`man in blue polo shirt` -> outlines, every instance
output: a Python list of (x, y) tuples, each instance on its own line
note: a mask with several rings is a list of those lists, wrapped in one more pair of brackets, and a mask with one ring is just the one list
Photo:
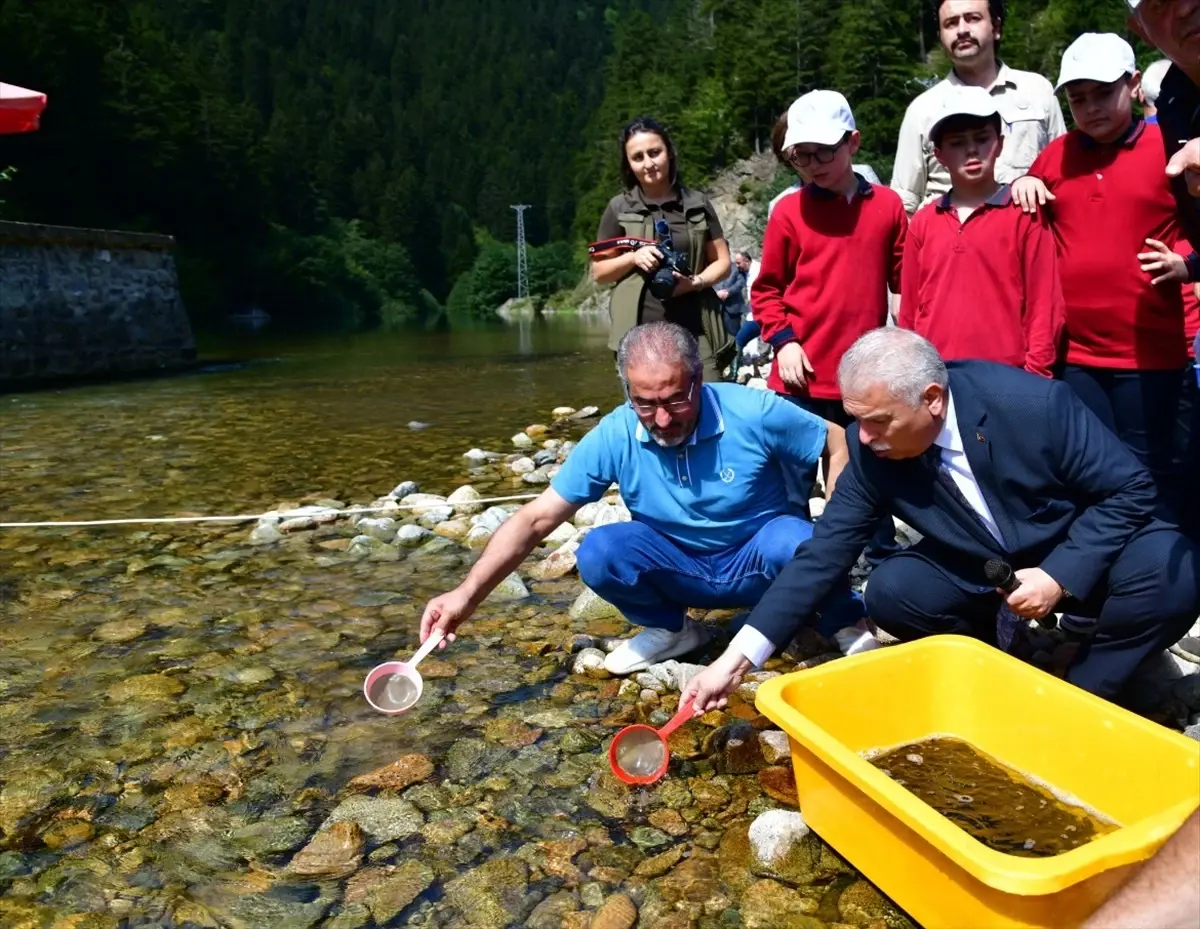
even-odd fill
[[(789, 501), (784, 471), (804, 472), (827, 450), (831, 461), (826, 490), (829, 495), (848, 456), (843, 430), (769, 393), (728, 384), (704, 385), (697, 340), (682, 327), (664, 321), (637, 326), (624, 337), (618, 351), (618, 368), (628, 400), (583, 438), (545, 492), (504, 522), (464, 581), (454, 590), (431, 600), (422, 616), (420, 637), (423, 642), (436, 627), (453, 642), (453, 633), (503, 577), (507, 576), (551, 531), (617, 483), (634, 521), (593, 528), (576, 553), (583, 581), (644, 630), (608, 655), (604, 666), (613, 674), (628, 674), (703, 646), (707, 637), (702, 627), (686, 618), (687, 607), (753, 606), (813, 529)], [(819, 607), (820, 629), (849, 654), (877, 645), (867, 626), (863, 606), (844, 579)]]

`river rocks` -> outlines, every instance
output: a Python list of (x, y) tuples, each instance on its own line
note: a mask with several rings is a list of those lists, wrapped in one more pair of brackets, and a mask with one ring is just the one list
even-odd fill
[(761, 880), (746, 888), (741, 906), (743, 923), (746, 929), (824, 929), (825, 924), (813, 916), (819, 911), (819, 904), (817, 900), (804, 896), (797, 891), (771, 880)]
[(341, 803), (333, 810), (326, 822), (325, 827), (342, 822), (353, 822), (360, 826), (373, 843), (380, 844), (405, 838), (419, 832), (425, 821), (419, 809), (404, 799), (381, 796), (352, 796)]
[(366, 535), (385, 543), (391, 543), (397, 536), (397, 523), (395, 519), (388, 517), (372, 518), (368, 517), (359, 520), (355, 528), (360, 535)]
[(577, 913), (579, 906), (578, 899), (573, 891), (565, 890), (553, 894), (537, 905), (530, 914), (526, 923), (527, 929), (562, 929), (564, 920), (568, 915)]
[(536, 441), (543, 440), (548, 436), (549, 428), (543, 424), (530, 424), (524, 431), (528, 437)]
[(571, 414), (567, 414), (567, 418), (572, 421), (580, 421), (593, 418), (599, 414), (599, 408), (595, 406), (586, 406)]
[(433, 532), (437, 535), (459, 542), (465, 541), (471, 529), (469, 523), (464, 519), (453, 519), (439, 523), (433, 528)]
[(417, 518), (418, 523), (426, 528), (434, 529), (438, 524), (452, 520), (454, 511), (452, 507), (448, 505), (436, 506), (425, 509)]
[(533, 447), (535, 443), (531, 437), (525, 433), (521, 432), (516, 434), (511, 437), (511, 442), (513, 446), (519, 449), (524, 449)]
[(105, 623), (100, 626), (92, 633), (93, 637), (101, 641), (114, 644), (121, 644), (133, 641), (140, 637), (147, 630), (147, 623), (137, 618), (128, 618)]
[(579, 544), (571, 540), (546, 558), (531, 567), (528, 572), (530, 577), (536, 580), (547, 580), (561, 578), (575, 571), (577, 566), (576, 553)]
[(773, 766), (764, 768), (758, 772), (759, 783), (766, 794), (776, 800), (797, 808), (799, 804), (795, 783), (793, 768), (788, 766)]
[(609, 676), (608, 672), (603, 669), (606, 656), (604, 652), (596, 648), (585, 648), (575, 655), (571, 668), (573, 674), (585, 675), (594, 677)]
[(749, 840), (755, 860), (768, 867), (789, 853), (793, 846), (810, 833), (801, 812), (777, 809), (767, 811), (758, 816), (751, 825), (749, 831)]
[(545, 544), (561, 546), (576, 539), (579, 535), (578, 529), (569, 522), (564, 522), (549, 533), (544, 540)]
[(336, 521), (340, 515), (338, 509), (333, 507), (320, 505), (310, 505), (284, 510), (278, 514), (283, 523), (281, 530), (288, 531), (282, 527), (290, 522), (311, 521), (310, 525), (323, 525)]
[(789, 739), (786, 733), (778, 730), (767, 730), (758, 733), (760, 749), (764, 759), (768, 765), (773, 765), (788, 762), (791, 756)]
[(593, 620), (620, 617), (620, 613), (616, 607), (604, 600), (597, 594), (589, 588), (585, 588), (572, 604), (569, 610), (569, 617), (573, 620)]
[(533, 472), (538, 466), (534, 460), (528, 457), (520, 457), (511, 462), (509, 467), (512, 472), (519, 475), (524, 475)]
[(542, 449), (533, 456), (533, 462), (538, 467), (545, 467), (557, 463), (558, 457), (555, 450), (551, 449)]
[(604, 769), (596, 777), (592, 787), (585, 796), (586, 804), (604, 816), (617, 820), (623, 820), (629, 815), (632, 803), (632, 799), (629, 789), (614, 776), (604, 764)]
[(484, 506), (477, 501), (484, 499), (472, 485), (465, 485), (456, 489), (446, 498), (446, 502), (454, 506), (455, 515), (460, 517), (476, 515), (484, 510)]
[(766, 765), (758, 738), (758, 734), (749, 723), (738, 721), (719, 728), (712, 733), (706, 741), (706, 749), (717, 752), (717, 768), (721, 773), (734, 775), (754, 773)]
[(447, 503), (446, 497), (440, 495), (423, 493), (410, 493), (399, 500), (401, 506), (414, 516), (419, 517), (433, 510), (440, 510), (446, 507)]
[(472, 448), (462, 456), (470, 461), (482, 463), (491, 460), (494, 456), (493, 454), (477, 448)]
[(109, 687), (108, 696), (115, 702), (120, 703), (130, 700), (167, 700), (184, 693), (185, 687), (177, 680), (164, 674), (144, 674), (128, 678)]
[(551, 480), (551, 476), (548, 468), (544, 466), (538, 468), (531, 472), (522, 475), (522, 482), (534, 486), (543, 486), (549, 484)]
[(637, 909), (630, 897), (623, 894), (617, 894), (608, 898), (594, 916), (591, 923), (591, 929), (633, 929), (637, 920)]
[(513, 856), (489, 861), (449, 882), (445, 885), (445, 898), (462, 916), (470, 926), (494, 929), (520, 924), (527, 908), (525, 886), (528, 879), (528, 865)]
[(355, 821), (336, 821), (317, 833), (309, 843), (291, 861), (289, 869), (292, 873), (303, 876), (344, 877), (354, 872), (359, 867), (365, 847), (364, 830)]
[(676, 865), (683, 856), (685, 849), (684, 844), (677, 844), (666, 851), (644, 860), (635, 867), (634, 874), (639, 877), (652, 878), (663, 875)]
[(862, 880), (858, 880), (843, 890), (838, 900), (838, 910), (845, 921), (858, 924), (873, 924), (880, 921), (892, 926), (897, 923), (898, 914), (873, 886)]
[(250, 545), (263, 546), (279, 542), (283, 537), (279, 527), (279, 521), (275, 519), (269, 520), (260, 520), (251, 532), (248, 540)]
[(556, 407), (552, 410), (552, 416), (556, 419), (560, 419), (569, 417), (576, 412), (575, 408), (568, 406), (562, 406)]
[(407, 548), (417, 547), (430, 538), (432, 532), (424, 527), (415, 525), (402, 525), (396, 530), (395, 537), (396, 544)]
[(401, 791), (428, 778), (434, 772), (434, 765), (426, 756), (416, 753), (403, 756), (390, 764), (354, 778), (347, 784), (347, 789), (353, 791), (363, 791), (375, 789)]
[(248, 857), (259, 857), (269, 854), (279, 854), (289, 852), (302, 845), (309, 836), (311, 828), (303, 818), (296, 816), (286, 816), (267, 819), (241, 827), (230, 835), (230, 841), (240, 849)]
[(365, 901), (377, 926), (386, 926), (433, 884), (435, 877), (433, 869), (423, 861), (410, 859), (394, 869), (366, 893)]
[(347, 557), (354, 559), (366, 559), (373, 562), (388, 562), (399, 561), (401, 557), (399, 549), (377, 538), (367, 535), (358, 535), (352, 539), (350, 545), (346, 551)]
[(525, 599), (530, 596), (530, 592), (518, 574), (514, 572), (503, 579), (487, 597), (484, 602), (507, 602)]
[(404, 481), (400, 483), (390, 492), (389, 496), (396, 500), (401, 501), (405, 498), (419, 493), (419, 486), (417, 482), (411, 481)]

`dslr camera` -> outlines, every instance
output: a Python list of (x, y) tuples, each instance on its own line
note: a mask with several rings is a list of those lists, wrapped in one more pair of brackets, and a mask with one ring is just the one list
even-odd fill
[(656, 221), (655, 228), (657, 240), (655, 245), (663, 257), (662, 263), (649, 280), (649, 291), (661, 301), (671, 297), (677, 282), (675, 271), (686, 278), (693, 274), (685, 255), (674, 248), (669, 226), (666, 221), (661, 219)]

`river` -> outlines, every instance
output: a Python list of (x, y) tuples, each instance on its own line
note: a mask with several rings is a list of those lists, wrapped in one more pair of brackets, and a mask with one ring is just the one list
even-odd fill
[[(681, 729), (670, 774), (659, 786), (632, 793), (606, 773), (604, 746), (620, 724), (664, 719), (677, 700), (671, 693), (618, 694), (619, 682), (573, 675), (565, 651), (574, 636), (609, 637), (629, 628), (618, 618), (569, 620), (565, 613), (582, 588), (575, 577), (534, 583), (526, 601), (485, 604), (455, 646), (430, 660), (422, 702), (406, 717), (377, 716), (362, 700), (361, 679), (375, 663), (412, 653), (421, 606), (460, 577), (474, 554), (457, 545), (382, 561), (350, 559), (344, 549), (354, 529), (341, 522), (264, 547), (247, 544), (251, 524), (0, 530), (0, 925), (81, 929), (156, 926), (304, 927), (415, 926), (629, 926), (621, 907), (637, 908), (644, 927), (909, 926), (904, 916), (814, 838), (774, 872), (750, 863), (746, 829), (756, 814), (780, 805), (753, 763), (741, 771), (718, 744), (731, 725), (766, 725), (745, 702)], [(483, 493), (523, 493), (531, 488), (499, 468), (481, 471), (462, 456), (471, 446), (511, 453), (510, 436), (561, 406), (609, 408), (621, 399), (599, 319), (565, 317), (470, 331), (284, 340), (252, 333), (205, 349), (216, 365), (185, 376), (0, 397), (0, 512), (5, 522), (260, 512), (323, 500), (366, 504), (405, 479), (441, 495), (469, 482)], [(577, 438), (585, 423), (556, 429), (561, 438)]]

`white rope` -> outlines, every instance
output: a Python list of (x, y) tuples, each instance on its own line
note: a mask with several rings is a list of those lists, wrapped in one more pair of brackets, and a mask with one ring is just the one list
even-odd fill
[[(278, 510), (257, 514), (182, 517), (130, 518), (94, 520), (18, 522), (0, 522), (0, 529), (39, 528), (66, 528), (135, 525), (181, 524), (211, 522), (227, 522), (231, 523), (257, 521), (266, 518), (285, 518)], [(353, 507), (341, 510), (321, 510), (311, 513), (299, 513), (289, 518), (320, 517), (362, 515), (379, 512), (385, 513), (418, 508), (430, 508), (438, 506), (472, 506), (522, 500), (535, 499), (540, 494), (522, 494), (463, 501), (457, 504), (448, 502), (442, 503), (397, 504), (378, 507)]]

